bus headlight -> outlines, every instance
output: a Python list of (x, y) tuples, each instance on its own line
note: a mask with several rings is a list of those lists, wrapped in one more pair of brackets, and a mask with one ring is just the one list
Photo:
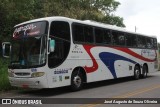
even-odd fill
[(42, 72), (34, 72), (36, 73), (32, 73), (31, 76), (32, 78), (36, 77), (40, 77), (44, 75), (46, 73)]

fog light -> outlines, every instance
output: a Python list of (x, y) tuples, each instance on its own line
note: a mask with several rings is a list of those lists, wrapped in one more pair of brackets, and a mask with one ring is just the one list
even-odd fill
[(11, 83), (14, 81), (10, 80), (10, 84)]
[(8, 72), (8, 76), (10, 77), (14, 77), (14, 73), (10, 72)]
[(32, 78), (36, 77), (40, 77), (44, 75), (46, 73), (42, 72), (34, 72), (36, 73), (32, 73), (31, 76)]
[(39, 85), (40, 81), (36, 81), (35, 84), (38, 85)]

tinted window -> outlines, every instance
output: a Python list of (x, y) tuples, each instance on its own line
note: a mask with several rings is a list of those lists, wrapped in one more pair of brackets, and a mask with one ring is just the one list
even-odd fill
[(73, 27), (73, 31), (74, 41), (83, 42), (85, 42), (84, 38), (83, 27), (82, 25), (78, 25), (74, 24)]
[(139, 48), (145, 48), (146, 46), (146, 38), (143, 36), (137, 36), (137, 44)]
[(48, 66), (51, 68), (56, 67), (63, 63), (64, 61), (67, 57), (69, 53), (70, 47), (70, 27), (68, 22), (56, 21), (55, 21), (51, 23), (50, 34), (50, 36), (49, 37), (54, 40), (55, 40), (55, 48), (54, 52), (50, 52), (50, 54), (48, 56)]
[(111, 44), (112, 43), (111, 38), (111, 34), (110, 30), (105, 30), (104, 33), (104, 43), (107, 44)]
[(154, 48), (157, 49), (157, 39), (154, 39)]
[(93, 27), (87, 25), (77, 24), (73, 24), (72, 28), (73, 26), (73, 35), (74, 41), (85, 43), (93, 43), (94, 42), (93, 33)]
[(110, 30), (105, 29), (101, 28), (95, 28), (95, 35), (96, 43), (109, 44), (111, 44), (111, 35)]
[(93, 27), (89, 26), (84, 26), (84, 30), (83, 28), (84, 32), (84, 34), (85, 42), (89, 43), (93, 43), (94, 39), (93, 38)]
[(55, 21), (51, 23), (50, 34), (52, 36), (56, 37), (60, 39), (68, 40), (69, 42), (70, 38), (70, 32), (69, 23), (65, 22), (57, 21)]
[(116, 31), (112, 31), (113, 40), (113, 44), (116, 45), (124, 46), (125, 44), (125, 37), (124, 33)]
[(137, 43), (136, 42), (136, 35), (130, 34), (126, 34), (126, 45), (130, 47), (136, 47)]
[(146, 37), (146, 48), (153, 48), (154, 46), (154, 42), (153, 38)]
[(95, 35), (96, 43), (103, 43), (104, 41), (104, 30), (99, 28), (95, 28)]

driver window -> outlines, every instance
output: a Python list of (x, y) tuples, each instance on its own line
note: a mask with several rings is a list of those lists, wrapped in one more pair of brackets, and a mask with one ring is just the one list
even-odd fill
[(55, 48), (54, 52), (50, 52), (48, 59), (48, 66), (51, 68), (58, 66), (63, 63), (63, 62), (67, 57), (69, 52), (70, 46), (70, 31), (69, 24), (68, 22), (58, 21), (54, 21), (51, 23), (50, 34), (50, 38), (55, 40)]

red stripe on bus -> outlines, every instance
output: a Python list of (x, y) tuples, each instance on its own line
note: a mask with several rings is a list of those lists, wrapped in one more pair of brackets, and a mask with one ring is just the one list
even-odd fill
[(87, 45), (83, 45), (84, 48), (91, 58), (93, 63), (93, 66), (89, 67), (86, 66), (84, 67), (87, 73), (90, 73), (96, 71), (98, 69), (98, 65), (95, 59), (91, 53), (90, 51), (92, 47), (93, 49), (94, 46)]
[(131, 55), (137, 58), (148, 62), (152, 62), (156, 60), (152, 60), (144, 57), (134, 52), (127, 48), (115, 47), (111, 47), (113, 48), (121, 51), (129, 54), (130, 55)]
[[(90, 51), (91, 49), (92, 48), (97, 46), (83, 45), (84, 48), (89, 55), (93, 63), (94, 64), (90, 67), (84, 66), (86, 67), (84, 67), (87, 73), (90, 73), (96, 71), (98, 69), (98, 65), (95, 59), (91, 53)], [(155, 60), (156, 59), (153, 60), (146, 58), (142, 56), (127, 48), (115, 47), (109, 47), (120, 51), (121, 51), (133, 56), (134, 57), (135, 57), (144, 61), (150, 62), (154, 62)]]

